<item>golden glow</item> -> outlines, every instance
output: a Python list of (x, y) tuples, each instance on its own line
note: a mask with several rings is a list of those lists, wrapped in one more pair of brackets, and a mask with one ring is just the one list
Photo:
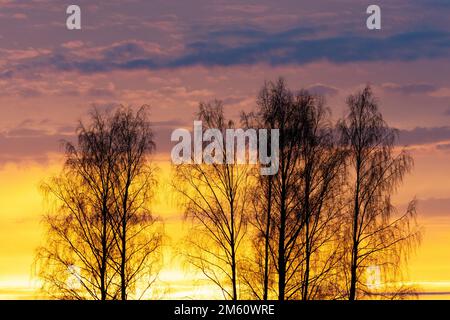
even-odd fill
[(35, 164), (19, 165), (8, 164), (0, 170), (0, 203), (2, 208), (0, 218), (0, 267), (0, 298), (23, 298), (27, 296), (33, 296), (32, 268), (35, 250), (40, 243), (42, 233), (40, 223), (40, 218), (42, 214), (42, 200), (38, 189), (39, 183), (52, 169), (48, 167), (43, 167)]
[[(43, 231), (40, 222), (45, 207), (38, 185), (46, 178), (58, 171), (61, 166), (61, 161), (57, 159), (46, 164), (31, 163), (17, 165), (9, 164), (0, 168), (0, 203), (1, 207), (0, 224), (0, 292), (0, 299), (32, 299), (40, 297), (38, 281), (33, 277), (33, 261), (36, 248), (43, 243)], [(164, 219), (167, 236), (164, 258), (164, 267), (159, 276), (160, 281), (153, 291), (162, 298), (189, 299), (202, 298), (222, 298), (220, 291), (208, 283), (204, 277), (187, 267), (173, 249), (186, 233), (189, 227), (183, 222), (181, 209), (177, 204), (177, 200), (170, 191), (171, 167), (167, 161), (158, 160), (160, 182), (153, 212)], [(450, 296), (441, 293), (450, 291), (450, 232), (450, 216), (432, 217), (420, 212), (420, 222), (425, 230), (422, 244), (409, 262), (407, 284), (413, 284), (420, 292), (440, 293), (439, 295), (426, 295), (422, 297), (436, 299)], [(425, 172), (417, 170), (405, 183), (404, 189), (398, 197), (403, 200), (410, 199), (416, 191), (417, 182), (422, 178), (420, 172)], [(438, 163), (425, 161), (419, 156), (415, 163), (423, 170), (429, 165), (444, 166), (444, 161)], [(435, 192), (441, 186), (429, 184), (427, 192)]]

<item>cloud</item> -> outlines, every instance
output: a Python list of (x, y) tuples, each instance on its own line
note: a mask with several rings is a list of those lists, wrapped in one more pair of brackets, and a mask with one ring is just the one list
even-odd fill
[(307, 89), (314, 94), (323, 95), (327, 95), (331, 96), (336, 95), (339, 91), (338, 89), (334, 87), (321, 84), (318, 84), (310, 86)]
[(434, 85), (425, 83), (407, 84), (402, 85), (390, 83), (387, 83), (382, 85), (383, 89), (384, 89), (389, 92), (405, 94), (409, 95), (416, 94), (429, 94), (439, 89)]
[(446, 9), (450, 8), (450, 2), (447, 0), (429, 0), (425, 2), (419, 2), (417, 3), (425, 6), (429, 8), (430, 7), (437, 8), (437, 7), (441, 8)]
[(128, 41), (115, 44), (110, 47), (103, 50), (102, 54), (104, 58), (115, 61), (120, 60), (143, 58), (149, 55), (158, 54), (162, 54), (160, 46), (156, 44), (151, 42), (135, 41)]
[(61, 46), (68, 49), (75, 49), (80, 48), (84, 46), (84, 43), (81, 41), (70, 41), (63, 43)]
[(439, 144), (435, 147), (439, 150), (448, 151), (450, 150), (450, 143), (444, 143), (443, 144)]
[(29, 160), (44, 163), (48, 161), (49, 154), (62, 152), (62, 141), (75, 141), (75, 127), (50, 123), (48, 119), (38, 121), (31, 119), (26, 119), (15, 127), (0, 132), (0, 150), (2, 150), (0, 157), (0, 165), (9, 162), (19, 162)]
[(11, 138), (29, 138), (42, 136), (50, 134), (48, 132), (48, 131), (40, 129), (27, 128), (23, 128), (19, 127), (20, 128), (15, 128), (11, 130), (9, 130), (5, 136)]
[[(81, 48), (75, 51), (63, 50), (51, 54), (29, 59), (22, 64), (10, 66), (8, 73), (1, 77), (11, 77), (14, 71), (27, 71), (45, 68), (60, 71), (75, 71), (83, 73), (109, 72), (115, 70), (154, 70), (192, 66), (226, 66), (265, 63), (272, 65), (281, 65), (294, 64), (301, 65), (317, 61), (326, 60), (337, 64), (367, 61), (408, 61), (429, 58), (447, 58), (450, 52), (450, 33), (442, 31), (414, 31), (383, 37), (376, 37), (352, 35), (342, 35), (318, 38), (311, 38), (315, 30), (299, 27), (276, 33), (269, 33), (252, 29), (242, 29), (214, 31), (203, 36), (203, 40), (187, 43), (182, 53), (172, 54), (165, 53), (157, 44), (140, 41), (131, 41), (113, 44), (103, 48)], [(391, 86), (391, 90), (398, 90), (410, 93), (433, 90), (429, 85), (413, 84), (408, 86)]]
[(75, 135), (46, 133), (36, 131), (34, 132), (30, 130), (28, 131), (23, 130), (21, 131), (13, 132), (9, 135), (0, 132), (0, 148), (2, 152), (0, 156), (0, 163), (11, 162), (17, 162), (29, 160), (40, 162), (47, 162), (49, 154), (61, 152), (61, 141), (66, 140), (75, 141)]
[(47, 49), (41, 48), (36, 48), (14, 49), (8, 49), (0, 48), (1, 57), (7, 60), (8, 61), (16, 61), (25, 60), (47, 55), (51, 53), (51, 51)]
[(446, 216), (450, 215), (450, 198), (430, 198), (426, 199), (419, 199), (417, 207), (419, 213), (423, 216)]
[(450, 51), (450, 33), (441, 31), (415, 31), (397, 34), (383, 38), (376, 38), (351, 35), (341, 35), (332, 37), (313, 39), (297, 39), (299, 33), (286, 31), (288, 32), (269, 34), (262, 40), (238, 46), (227, 46), (217, 41), (199, 42), (188, 45), (191, 52), (168, 63), (172, 67), (201, 64), (208, 66), (220, 65), (224, 66), (238, 64), (253, 64), (263, 62), (274, 65), (287, 64), (304, 64), (320, 60), (326, 60), (336, 63), (343, 63), (361, 61), (409, 61), (424, 58), (446, 58)]
[(450, 140), (450, 126), (444, 126), (442, 127), (430, 127), (426, 128), (422, 127), (417, 127), (411, 130), (400, 130), (399, 137), (399, 145), (412, 145), (433, 143)]
[[(51, 154), (57, 154), (64, 151), (62, 143), (64, 141), (76, 142), (76, 125), (70, 125), (58, 124), (46, 119), (39, 121), (31, 119), (26, 119), (16, 126), (0, 133), (0, 165), (10, 162), (32, 161), (40, 163), (47, 163)], [(151, 124), (156, 145), (156, 152), (167, 157), (175, 143), (171, 142), (171, 134), (174, 129), (193, 125), (187, 121), (175, 118), (173, 119), (152, 121)], [(95, 105), (100, 112), (113, 112), (119, 105), (106, 105)]]

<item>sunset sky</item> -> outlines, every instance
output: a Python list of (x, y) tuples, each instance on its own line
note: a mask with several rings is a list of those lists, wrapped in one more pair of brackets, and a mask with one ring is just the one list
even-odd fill
[[(358, 0), (317, 1), (172, 1), (162, 0), (54, 1), (46, 0), (22, 1), (0, 0), (0, 298), (34, 298), (38, 285), (33, 277), (33, 261), (36, 249), (44, 240), (40, 221), (45, 208), (38, 184), (62, 168), (61, 139), (73, 139), (77, 121), (85, 119), (92, 106), (111, 111), (119, 104), (135, 106), (150, 105), (157, 146), (155, 160), (161, 168), (161, 191), (152, 211), (165, 219), (167, 232), (170, 238), (161, 279), (171, 290), (166, 297), (184, 298), (207, 297), (215, 293), (201, 282), (193, 282), (194, 275), (171, 253), (170, 244), (176, 244), (187, 227), (182, 223), (182, 211), (166, 191), (170, 180), (170, 132), (177, 127), (192, 127), (198, 101), (223, 100), (227, 116), (237, 117), (242, 110), (252, 110), (259, 90), (265, 81), (284, 77), (291, 89), (305, 88), (324, 95), (335, 119), (344, 116), (346, 96), (370, 82), (380, 102), (380, 108), (387, 122), (400, 130), (400, 144), (408, 147), (416, 161), (414, 171), (406, 179), (394, 200), (401, 207), (415, 196), (419, 201), (419, 220), (424, 229), (423, 243), (409, 261), (408, 280), (425, 292), (450, 292), (450, 23), (450, 0), (434, 0), (362, 1)], [(373, 31), (366, 29), (366, 7), (375, 2), (382, 9), (382, 30)], [(80, 5), (82, 13), (82, 30), (66, 30), (66, 9), (69, 4)]]

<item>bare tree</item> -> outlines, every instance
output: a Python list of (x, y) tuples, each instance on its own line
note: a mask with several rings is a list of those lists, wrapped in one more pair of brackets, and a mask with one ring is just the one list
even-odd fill
[[(194, 224), (188, 244), (189, 248), (185, 254), (191, 264), (197, 268), (210, 280), (221, 289), (225, 298), (235, 300), (239, 298), (239, 282), (238, 277), (239, 253), (247, 225), (246, 206), (248, 195), (246, 191), (248, 175), (246, 166), (227, 161), (223, 163), (220, 161), (209, 164), (194, 163), (177, 165), (175, 169), (174, 189), (183, 196), (186, 218), (193, 220)], [(218, 100), (211, 104), (200, 103), (198, 117), (203, 123), (203, 129), (212, 128), (218, 129), (225, 138), (225, 130), (235, 127), (233, 122), (225, 120), (222, 104)], [(225, 159), (225, 140), (217, 141), (221, 146), (213, 152)]]
[[(330, 291), (333, 281), (329, 276), (335, 272), (335, 267), (339, 259), (339, 222), (342, 206), (338, 197), (344, 173), (345, 153), (336, 146), (333, 127), (329, 118), (330, 113), (324, 106), (323, 98), (303, 90), (295, 94), (286, 87), (284, 81), (280, 79), (277, 83), (267, 83), (262, 89), (257, 102), (257, 109), (252, 113), (243, 115), (243, 120), (247, 127), (271, 128), (280, 128), (280, 172), (275, 176), (257, 177), (252, 200), (253, 215), (252, 224), (255, 230), (253, 243), (254, 255), (247, 262), (243, 278), (253, 297), (264, 299), (274, 295), (281, 299), (313, 299), (333, 295)], [(273, 284), (276, 274), (278, 278), (278, 290), (274, 290)]]
[[(298, 214), (300, 202), (299, 192), (300, 162), (300, 145), (303, 125), (301, 117), (302, 113), (300, 99), (287, 88), (284, 80), (280, 79), (275, 83), (269, 82), (264, 85), (258, 97), (256, 110), (252, 113), (243, 116), (246, 123), (260, 128), (279, 129), (279, 169), (277, 175), (257, 178), (259, 183), (255, 190), (259, 190), (258, 194), (253, 197), (253, 225), (257, 231), (254, 241), (255, 255), (253, 259), (253, 265), (246, 268), (248, 270), (258, 270), (258, 273), (247, 273), (245, 279), (248, 287), (254, 291), (253, 296), (266, 300), (271, 293), (281, 300), (289, 298), (296, 290), (298, 282), (297, 276), (302, 263), (300, 258), (302, 247), (299, 239), (303, 224), (302, 217)], [(277, 287), (275, 291), (272, 284), (277, 281)], [(261, 287), (261, 294), (253, 289)]]
[(299, 109), (302, 128), (299, 155), (298, 185), (300, 198), (298, 214), (302, 222), (299, 241), (303, 248), (299, 287), (291, 292), (291, 297), (298, 297), (298, 291), (302, 300), (334, 298), (335, 293), (330, 288), (332, 280), (330, 277), (339, 261), (340, 257), (339, 232), (343, 206), (339, 196), (344, 179), (345, 170), (345, 153), (337, 146), (332, 124), (329, 118), (329, 110), (324, 107), (324, 100), (321, 96), (313, 95), (306, 91), (301, 91), (295, 99)]
[[(298, 262), (297, 256), (300, 250), (297, 240), (302, 222), (297, 216), (298, 200), (297, 192), (298, 188), (296, 177), (298, 173), (299, 149), (301, 126), (299, 119), (299, 114), (294, 102), (294, 95), (286, 86), (284, 80), (280, 79), (275, 83), (267, 83), (261, 91), (258, 100), (258, 113), (266, 127), (279, 129), (280, 140), (279, 145), (279, 171), (272, 179), (273, 186), (271, 192), (273, 197), (270, 216), (266, 212), (270, 226), (265, 232), (265, 237), (269, 240), (267, 244), (270, 248), (271, 259), (275, 262), (275, 269), (278, 276), (278, 286), (277, 291), (279, 300), (284, 300), (293, 283), (291, 275), (297, 270)], [(271, 230), (270, 237), (267, 230)]]
[[(250, 170), (249, 173), (252, 177), (248, 190), (250, 195), (249, 218), (251, 240), (249, 245), (252, 249), (241, 263), (241, 272), (242, 280), (250, 297), (263, 300), (278, 296), (274, 287), (276, 274), (274, 256), (271, 251), (273, 244), (272, 236), (274, 227), (273, 225), (274, 205), (274, 175), (261, 175), (258, 170)], [(268, 129), (268, 150), (271, 150), (271, 129), (275, 128), (275, 123), (273, 118), (268, 119), (264, 117), (264, 107), (267, 107), (267, 89), (268, 83), (262, 90), (257, 101), (257, 109), (253, 112), (248, 113), (242, 112), (241, 117), (241, 122), (247, 129), (252, 128)]]
[(135, 113), (129, 108), (116, 112), (111, 121), (111, 132), (115, 153), (113, 177), (113, 194), (114, 204), (112, 208), (111, 221), (118, 257), (113, 257), (111, 264), (119, 274), (120, 280), (120, 299), (125, 300), (134, 292), (133, 298), (142, 298), (156, 279), (162, 239), (162, 227), (159, 220), (152, 215), (149, 208), (152, 200), (156, 182), (155, 169), (151, 164), (149, 156), (154, 150), (153, 134), (147, 116), (145, 106)]
[(354, 300), (362, 296), (370, 291), (363, 279), (368, 266), (380, 267), (386, 276), (399, 270), (401, 259), (407, 257), (410, 249), (420, 238), (420, 233), (415, 222), (415, 204), (413, 200), (404, 214), (396, 214), (391, 199), (392, 195), (407, 173), (411, 171), (413, 164), (413, 158), (405, 151), (395, 152), (395, 144), (397, 133), (386, 124), (378, 110), (377, 102), (369, 86), (355, 95), (351, 95), (347, 101), (349, 113), (345, 120), (340, 123), (340, 130), (343, 144), (349, 152), (350, 175), (352, 182), (350, 186), (349, 221), (349, 232), (345, 242), (349, 244), (348, 291), (348, 299)]
[(275, 288), (276, 278), (275, 262), (271, 253), (271, 246), (273, 243), (271, 237), (273, 233), (272, 217), (273, 213), (273, 176), (269, 175), (265, 176), (258, 174), (260, 173), (256, 171), (252, 180), (257, 182), (250, 185), (248, 190), (249, 194), (249, 227), (248, 235), (251, 239), (247, 245), (251, 248), (241, 263), (241, 277), (245, 288), (244, 291), (249, 297), (261, 300), (266, 300), (274, 298), (277, 296)]
[(148, 270), (150, 261), (160, 244), (160, 234), (149, 231), (155, 220), (148, 211), (148, 206), (154, 179), (146, 157), (153, 147), (152, 137), (142, 109), (135, 117), (131, 110), (121, 108), (112, 117), (94, 110), (91, 114), (91, 123), (87, 126), (80, 122), (78, 133), (78, 144), (65, 142), (66, 152), (66, 161), (61, 173), (41, 186), (53, 210), (45, 216), (44, 221), (47, 231), (47, 244), (38, 251), (39, 274), (43, 280), (45, 289), (59, 298), (92, 299), (106, 300), (127, 297), (127, 289), (134, 287), (144, 270)]
[(81, 123), (78, 130), (78, 146), (68, 142), (65, 143), (66, 151), (66, 160), (63, 171), (60, 175), (53, 178), (42, 186), (44, 192), (55, 201), (55, 212), (45, 216), (44, 222), (47, 228), (48, 240), (48, 245), (40, 250), (40, 256), (42, 264), (40, 273), (49, 292), (65, 298), (91, 298), (103, 300), (114, 297), (111, 286), (114, 276), (108, 265), (109, 256), (114, 246), (112, 229), (108, 222), (110, 213), (113, 164), (112, 142), (111, 137), (107, 129), (107, 122), (95, 111), (91, 116), (93, 121), (93, 125), (86, 127)]

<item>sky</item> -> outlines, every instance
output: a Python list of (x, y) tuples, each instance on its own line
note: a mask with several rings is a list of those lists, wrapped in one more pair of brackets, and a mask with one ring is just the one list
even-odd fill
[[(327, 1), (322, 0), (308, 1), (167, 1), (112, 0), (104, 1), (20, 1), (0, 0), (0, 298), (32, 298), (37, 296), (33, 268), (35, 249), (44, 243), (40, 216), (46, 211), (38, 185), (47, 177), (61, 169), (62, 158), (61, 139), (72, 140), (78, 121), (85, 119), (93, 106), (103, 110), (112, 110), (120, 104), (135, 106), (149, 104), (157, 146), (155, 159), (162, 169), (162, 180), (170, 182), (170, 133), (175, 127), (191, 127), (199, 101), (223, 100), (227, 116), (237, 117), (242, 110), (252, 110), (259, 90), (264, 82), (284, 77), (291, 89), (305, 88), (324, 95), (335, 119), (344, 115), (346, 97), (368, 83), (372, 86), (386, 121), (401, 132), (399, 144), (408, 148), (415, 160), (415, 170), (406, 179), (394, 199), (400, 207), (414, 197), (419, 200), (419, 220), (424, 230), (423, 242), (409, 262), (408, 279), (426, 292), (450, 292), (450, 30), (449, 26), (450, 2), (446, 0), (361, 1), (357, 0)], [(171, 285), (171, 297), (203, 297), (212, 294), (201, 282), (194, 286), (190, 280), (194, 276), (173, 260), (160, 276)], [(165, 219), (170, 239), (175, 244), (185, 227), (181, 221), (182, 211), (173, 199), (160, 196), (154, 210)], [(366, 29), (366, 7), (375, 3), (381, 7), (382, 30)], [(81, 30), (66, 30), (66, 7), (75, 3), (81, 7)]]

